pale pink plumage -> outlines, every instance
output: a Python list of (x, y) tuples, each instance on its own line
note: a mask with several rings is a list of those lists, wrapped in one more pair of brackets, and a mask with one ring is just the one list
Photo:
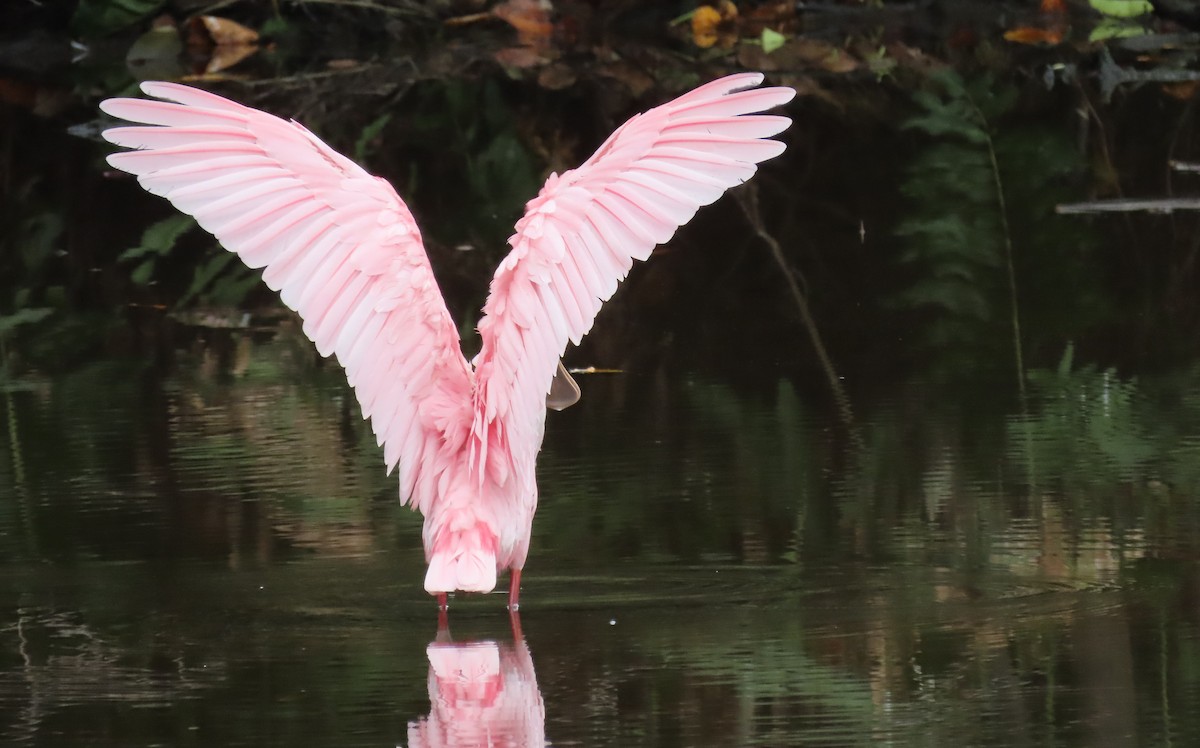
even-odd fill
[[(626, 122), (578, 169), (551, 175), (508, 240), (512, 249), (496, 271), (479, 326), (483, 347), (470, 366), (462, 355), (458, 333), (440, 295), (412, 214), (386, 181), (371, 176), (302, 127), (204, 91), (172, 83), (145, 82), (143, 92), (166, 101), (110, 99), (100, 107), (113, 116), (151, 126), (110, 128), (103, 136), (117, 145), (138, 149), (109, 156), (112, 166), (137, 175), (142, 186), (190, 215), (253, 268), (264, 268), (263, 278), (304, 321), (304, 330), (323, 355), (336, 354), (383, 449), (388, 470), (400, 465), (400, 498), (423, 513), (428, 592), (490, 591), (500, 570), (524, 568), (536, 502), (535, 463), (543, 438), (547, 394), (568, 341), (578, 343), (635, 259), (644, 260), (702, 206), (754, 175), (757, 163), (783, 152), (784, 144), (767, 139), (791, 124), (786, 117), (754, 114), (788, 102), (795, 92), (788, 88), (758, 88), (762, 74), (746, 73), (718, 79)], [(510, 601), (515, 604), (519, 574), (515, 572)]]

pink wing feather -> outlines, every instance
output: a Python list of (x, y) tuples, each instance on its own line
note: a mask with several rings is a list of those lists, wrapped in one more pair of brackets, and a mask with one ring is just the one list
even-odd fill
[(138, 150), (110, 155), (110, 165), (136, 175), (145, 190), (164, 197), (189, 214), (252, 268), (265, 268), (263, 278), (304, 321), (304, 330), (323, 355), (336, 354), (384, 451), (388, 468), (401, 467), (400, 497), (426, 513), (442, 466), (437, 451), (465, 444), (473, 376), (461, 352), (458, 333), (440, 295), (413, 216), (386, 181), (373, 177), (303, 127), (200, 90), (172, 83), (144, 83), (141, 90), (164, 101), (113, 98), (100, 106), (109, 115), (151, 126), (120, 127), (103, 133), (110, 142)]
[[(746, 73), (718, 79), (624, 123), (581, 168), (552, 176), (527, 209), (509, 242), (513, 248), (495, 273), (481, 323), (482, 349), (475, 359), (476, 411), (472, 432), (480, 470), (502, 485), (514, 468), (530, 484), (544, 424), (546, 395), (568, 341), (577, 344), (591, 327), (602, 302), (609, 299), (636, 259), (646, 260), (655, 246), (668, 240), (698, 209), (754, 175), (757, 163), (780, 154), (785, 144), (767, 139), (791, 125), (787, 117), (753, 114), (784, 104), (796, 94), (791, 88), (753, 88), (763, 82), (762, 74)], [(537, 497), (532, 484), (520, 493)]]

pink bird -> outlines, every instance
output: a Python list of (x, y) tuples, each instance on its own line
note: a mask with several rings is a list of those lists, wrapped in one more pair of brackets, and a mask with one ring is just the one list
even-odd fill
[(787, 116), (756, 114), (788, 102), (796, 92), (786, 87), (757, 88), (764, 76), (745, 72), (715, 80), (627, 121), (579, 168), (550, 176), (509, 239), (511, 250), (495, 272), (478, 327), (483, 347), (470, 364), (463, 356), (457, 329), (442, 299), (413, 216), (388, 182), (372, 176), (303, 127), (201, 90), (169, 82), (142, 83), (143, 92), (164, 101), (119, 98), (104, 101), (100, 109), (115, 117), (149, 126), (123, 126), (103, 132), (109, 142), (137, 150), (109, 155), (109, 164), (137, 176), (142, 187), (187, 213), (251, 268), (264, 268), (263, 279), (304, 321), (303, 329), (323, 356), (336, 355), (378, 440), (389, 472), (400, 465), (400, 498), (424, 515), (423, 542), (428, 568), (423, 584), (444, 610), (448, 591), (493, 591), (500, 571), (511, 570), (509, 608), (516, 609), (537, 501), (535, 462), (543, 440), (546, 407), (561, 409), (577, 401), (580, 392), (560, 361), (568, 342), (578, 344), (635, 260), (645, 260), (699, 209), (754, 175), (758, 163), (782, 153), (785, 145), (769, 138), (791, 125)]

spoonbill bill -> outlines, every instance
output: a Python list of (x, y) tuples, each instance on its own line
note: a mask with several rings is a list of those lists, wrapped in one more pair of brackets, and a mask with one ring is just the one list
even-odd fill
[(388, 472), (399, 466), (400, 499), (422, 513), (427, 589), (444, 609), (449, 591), (493, 591), (499, 572), (510, 570), (509, 609), (516, 610), (537, 499), (534, 465), (543, 440), (546, 408), (564, 408), (578, 400), (579, 390), (560, 361), (568, 342), (578, 344), (635, 260), (645, 260), (700, 208), (755, 174), (758, 163), (782, 153), (785, 145), (769, 138), (790, 126), (790, 118), (760, 113), (787, 103), (796, 93), (787, 87), (760, 87), (763, 75), (743, 72), (712, 81), (629, 120), (614, 132), (581, 167), (550, 176), (516, 225), (508, 253), (494, 275), (479, 324), (482, 348), (470, 363), (462, 353), (458, 331), (442, 299), (413, 216), (388, 182), (370, 174), (298, 125), (205, 91), (171, 82), (145, 82), (141, 91), (158, 100), (118, 98), (100, 104), (106, 114), (138, 124), (105, 130), (105, 139), (130, 150), (108, 156), (111, 166), (135, 175), (143, 188), (185, 211), (251, 268), (263, 268), (263, 279), (304, 322), (303, 329), (322, 356), (336, 355), (384, 452)]

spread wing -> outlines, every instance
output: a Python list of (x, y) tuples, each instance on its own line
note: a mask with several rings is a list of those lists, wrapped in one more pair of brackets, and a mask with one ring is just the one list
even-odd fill
[(548, 391), (567, 342), (578, 343), (591, 327), (602, 302), (609, 299), (636, 259), (646, 260), (655, 246), (665, 242), (704, 205), (712, 203), (731, 187), (745, 182), (756, 172), (756, 164), (784, 151), (783, 143), (767, 139), (791, 125), (787, 117), (753, 114), (787, 103), (796, 92), (783, 87), (755, 89), (763, 80), (762, 74), (746, 73), (718, 79), (626, 122), (580, 168), (550, 178), (517, 225), (510, 252), (495, 273), (479, 328), (483, 345), (475, 361), (477, 390), (472, 439), (478, 461), (497, 482), (504, 483), (512, 466), (531, 466), (540, 447)]
[(152, 82), (141, 85), (145, 94), (169, 101), (111, 99), (100, 105), (111, 116), (148, 125), (109, 129), (103, 134), (110, 142), (137, 150), (110, 155), (109, 164), (133, 174), (147, 191), (168, 198), (252, 268), (264, 268), (263, 279), (304, 321), (303, 329), (322, 355), (336, 354), (383, 449), (389, 470), (401, 464), (400, 498), (425, 511), (439, 472), (438, 444), (464, 443), (470, 420), (472, 374), (462, 355), (457, 330), (443, 302), (412, 215), (388, 183), (370, 175), (301, 126), (203, 91), (172, 83)]

